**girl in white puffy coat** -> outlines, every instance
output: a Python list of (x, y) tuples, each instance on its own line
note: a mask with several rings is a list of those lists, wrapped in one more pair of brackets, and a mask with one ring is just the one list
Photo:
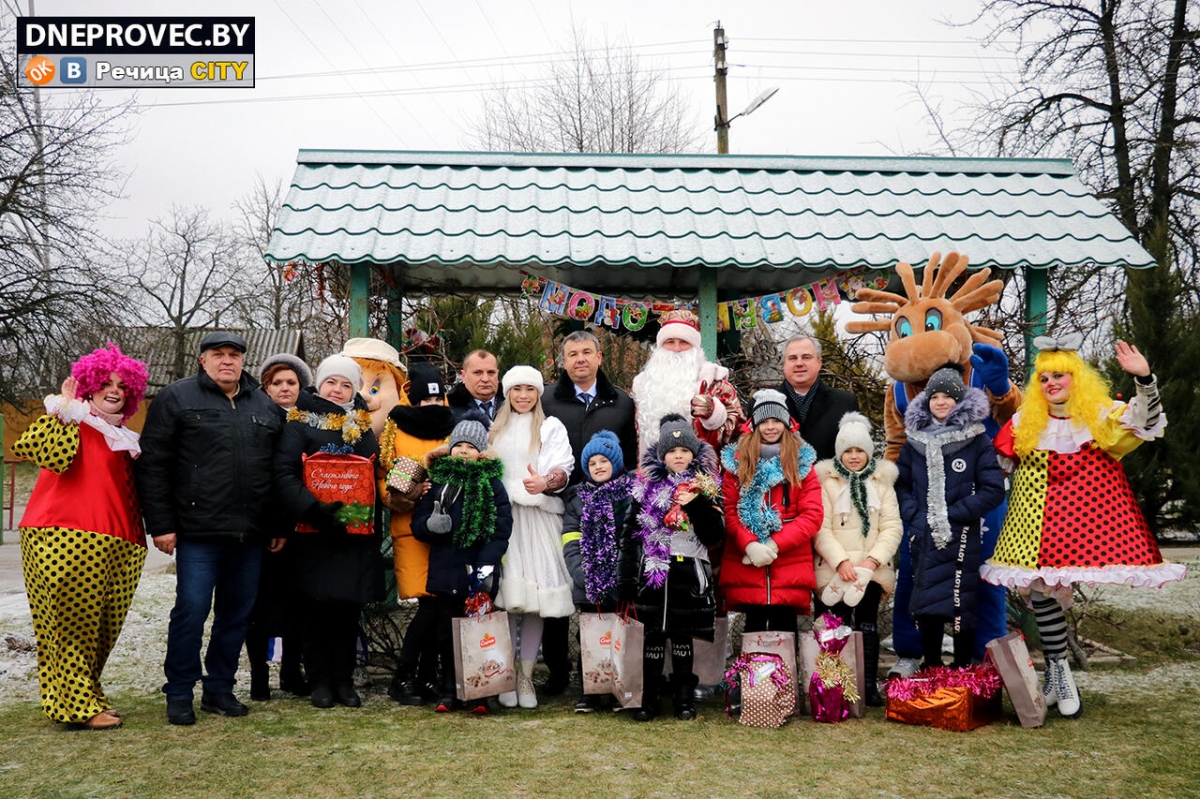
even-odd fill
[(814, 467), (822, 489), (824, 520), (815, 540), (815, 564), (817, 613), (827, 609), (862, 633), (866, 682), (863, 693), (869, 706), (883, 706), (877, 686), (879, 639), (877, 628), (878, 611), (884, 595), (894, 592), (896, 576), (891, 563), (903, 537), (903, 527), (894, 485), (899, 471), (890, 460), (873, 458), (874, 448), (868, 418), (854, 411), (844, 415), (839, 425), (835, 458), (818, 462)]

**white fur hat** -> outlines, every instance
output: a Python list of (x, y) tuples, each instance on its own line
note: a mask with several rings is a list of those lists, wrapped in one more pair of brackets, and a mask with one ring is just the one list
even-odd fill
[(359, 364), (347, 356), (334, 354), (328, 357), (319, 364), (316, 373), (315, 385), (319, 388), (325, 380), (331, 377), (344, 377), (355, 386), (355, 391), (362, 387), (362, 372)]
[(502, 392), (505, 398), (513, 387), (520, 385), (528, 385), (537, 388), (540, 396), (544, 391), (545, 384), (544, 379), (540, 371), (530, 365), (518, 365), (510, 368), (504, 375), (502, 379)]
[(401, 362), (399, 352), (388, 343), (379, 339), (358, 337), (349, 339), (345, 344), (340, 354), (347, 357), (381, 361), (397, 367), (407, 372), (405, 365)]
[(685, 309), (677, 309), (664, 314), (660, 323), (660, 328), (656, 336), (656, 344), (661, 347), (668, 338), (676, 338), (686, 341), (696, 348), (701, 348), (701, 337), (698, 318), (693, 312)]
[(839, 458), (848, 448), (857, 447), (866, 452), (868, 456), (874, 457), (874, 444), (871, 434), (871, 424), (868, 418), (857, 412), (849, 412), (843, 415), (839, 423), (839, 429), (835, 442), (835, 452)]

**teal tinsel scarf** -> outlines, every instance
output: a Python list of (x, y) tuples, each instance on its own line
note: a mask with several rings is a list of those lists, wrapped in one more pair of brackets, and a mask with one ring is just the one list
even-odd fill
[(877, 461), (871, 458), (862, 470), (855, 472), (848, 469), (843, 463), (839, 456), (833, 461), (836, 472), (848, 481), (853, 505), (860, 517), (862, 536), (867, 537), (870, 531), (869, 512), (867, 500), (867, 481), (875, 470)]

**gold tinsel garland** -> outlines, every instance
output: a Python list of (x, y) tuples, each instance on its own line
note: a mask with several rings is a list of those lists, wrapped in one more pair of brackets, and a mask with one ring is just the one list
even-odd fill
[(369, 412), (362, 410), (356, 410), (349, 414), (331, 413), (319, 413), (292, 408), (288, 413), (287, 418), (289, 422), (296, 421), (304, 423), (315, 429), (324, 430), (340, 430), (342, 434), (342, 440), (349, 445), (354, 445), (359, 441), (363, 433), (371, 429), (371, 418)]

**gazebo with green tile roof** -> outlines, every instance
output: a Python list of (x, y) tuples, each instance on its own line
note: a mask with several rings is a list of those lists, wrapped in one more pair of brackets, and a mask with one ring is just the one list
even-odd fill
[(933, 251), (967, 253), (973, 268), (1022, 269), (1028, 283), (1026, 316), (1036, 330), (1046, 317), (1047, 270), (1085, 265), (1144, 268), (1155, 265), (1149, 253), (1083, 185), (1069, 160), (828, 157), (748, 155), (664, 155), (300, 150), (295, 174), (265, 255), (272, 262), (344, 263), (351, 268), (349, 336), (366, 335), (370, 269), (383, 268), (409, 290), (436, 291), (439, 286), (479, 292), (516, 291), (525, 271), (597, 293), (637, 297), (666, 295), (698, 299), (705, 351), (715, 353), (717, 290), (756, 295), (782, 291), (858, 267), (886, 270), (902, 260), (921, 267)]

